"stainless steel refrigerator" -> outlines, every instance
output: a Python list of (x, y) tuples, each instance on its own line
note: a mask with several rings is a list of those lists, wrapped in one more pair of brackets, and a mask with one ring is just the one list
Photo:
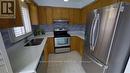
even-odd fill
[(98, 9), (94, 10), (91, 14), (89, 18), (90, 18), (90, 22), (89, 23), (86, 27), (85, 42), (85, 46), (83, 60), (82, 64), (86, 72), (87, 73), (124, 73), (124, 71), (128, 58), (130, 51), (130, 4), (121, 2), (122, 3), (118, 3), (108, 6)]

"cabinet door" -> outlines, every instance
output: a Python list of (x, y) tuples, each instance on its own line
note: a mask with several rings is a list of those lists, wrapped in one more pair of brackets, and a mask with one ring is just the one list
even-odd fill
[(46, 17), (47, 19), (46, 11), (46, 7), (40, 6), (38, 8), (38, 14), (39, 24), (46, 24), (47, 22)]
[(49, 37), (47, 41), (48, 46), (48, 50), (49, 54), (52, 53), (54, 53), (54, 38), (53, 37)]
[(30, 14), (31, 23), (34, 25), (38, 25), (38, 6), (37, 6), (34, 4), (29, 4), (29, 8)]
[(16, 18), (15, 23), (15, 27), (18, 26), (23, 26), (22, 16), (21, 11), (20, 4), (19, 0), (16, 0)]
[(68, 8), (61, 8), (61, 19), (65, 19), (69, 20), (69, 13)]
[(79, 37), (80, 41), (80, 52), (81, 56), (83, 56), (84, 46), (84, 40), (80, 38)]
[(76, 42), (77, 44), (77, 38), (75, 36), (71, 36), (71, 50), (76, 50), (74, 49), (78, 48)]
[(73, 24), (80, 24), (81, 20), (81, 16), (80, 9), (73, 9)]
[(46, 7), (46, 13), (47, 17), (46, 15), (47, 19), (46, 17), (47, 23), (48, 24), (52, 24), (53, 22), (53, 17), (52, 8), (50, 7)]
[(48, 61), (49, 54), (54, 53), (54, 45), (53, 41), (54, 43), (53, 37), (49, 37), (47, 40), (47, 41), (44, 48), (45, 61)]
[(69, 8), (68, 10), (69, 20), (70, 22), (68, 23), (73, 24), (73, 9)]
[(48, 50), (47, 45), (48, 44), (45, 44), (44, 51), (44, 59), (46, 63), (48, 60), (48, 58), (49, 54), (47, 48)]
[(76, 36), (72, 36), (71, 39), (71, 50), (75, 50), (76, 51), (82, 56), (83, 56), (84, 42), (84, 40)]
[(54, 7), (53, 10), (53, 18), (54, 20), (59, 19), (61, 19), (61, 9), (63, 8), (58, 8)]
[(72, 36), (71, 39), (71, 50), (75, 50), (78, 51), (78, 47), (79, 48), (77, 44), (78, 42), (78, 38), (76, 36)]

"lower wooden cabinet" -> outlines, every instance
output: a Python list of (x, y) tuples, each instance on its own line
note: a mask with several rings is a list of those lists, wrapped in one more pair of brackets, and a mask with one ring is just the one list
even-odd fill
[(47, 62), (48, 60), (49, 54), (48, 49), (45, 44), (44, 53), (44, 61)]
[(54, 53), (54, 39), (53, 41), (54, 38), (53, 37), (49, 37), (47, 40), (47, 41), (44, 48), (44, 59), (46, 64), (48, 64), (48, 60), (49, 54)]
[(48, 52), (49, 54), (54, 53), (54, 38), (53, 37), (49, 37), (47, 40), (47, 44)]
[(71, 50), (75, 50), (75, 51), (79, 52), (79, 53), (82, 57), (83, 53), (84, 45), (84, 40), (76, 36), (72, 36), (71, 39)]
[[(78, 52), (82, 57), (83, 53), (84, 45), (84, 40), (76, 36), (72, 36), (71, 39), (71, 50), (73, 51), (74, 50)], [(49, 54), (54, 53), (54, 38), (53, 37), (49, 37), (47, 40), (47, 41), (44, 48), (44, 59), (47, 66), (48, 64), (48, 62)]]

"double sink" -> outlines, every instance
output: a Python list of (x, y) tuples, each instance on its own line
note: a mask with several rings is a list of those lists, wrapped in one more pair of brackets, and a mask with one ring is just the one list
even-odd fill
[(36, 38), (34, 39), (33, 39), (23, 46), (36, 46), (41, 44), (44, 38)]

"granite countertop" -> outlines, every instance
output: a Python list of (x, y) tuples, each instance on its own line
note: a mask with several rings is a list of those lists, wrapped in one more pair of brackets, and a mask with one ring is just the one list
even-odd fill
[(85, 39), (84, 34), (85, 36), (85, 32), (83, 31), (69, 31), (68, 33), (72, 36), (77, 36), (81, 38), (81, 39)]
[[(11, 54), (11, 59), (13, 63), (12, 65), (14, 66), (12, 66), (14, 70), (14, 73), (36, 73), (36, 69), (39, 62), (40, 58), (42, 55), (42, 53), (44, 49), (44, 47), (48, 37), (54, 37), (54, 36), (53, 32), (49, 32), (44, 35), (33, 37), (36, 38), (44, 38), (44, 39), (40, 45), (36, 46), (32, 46), (24, 47), (19, 50), (16, 51), (18, 52), (12, 53)], [(67, 32), (72, 36), (77, 36), (83, 39), (84, 39), (84, 32), (82, 31), (73, 31), (75, 32), (71, 31), (73, 32)]]

